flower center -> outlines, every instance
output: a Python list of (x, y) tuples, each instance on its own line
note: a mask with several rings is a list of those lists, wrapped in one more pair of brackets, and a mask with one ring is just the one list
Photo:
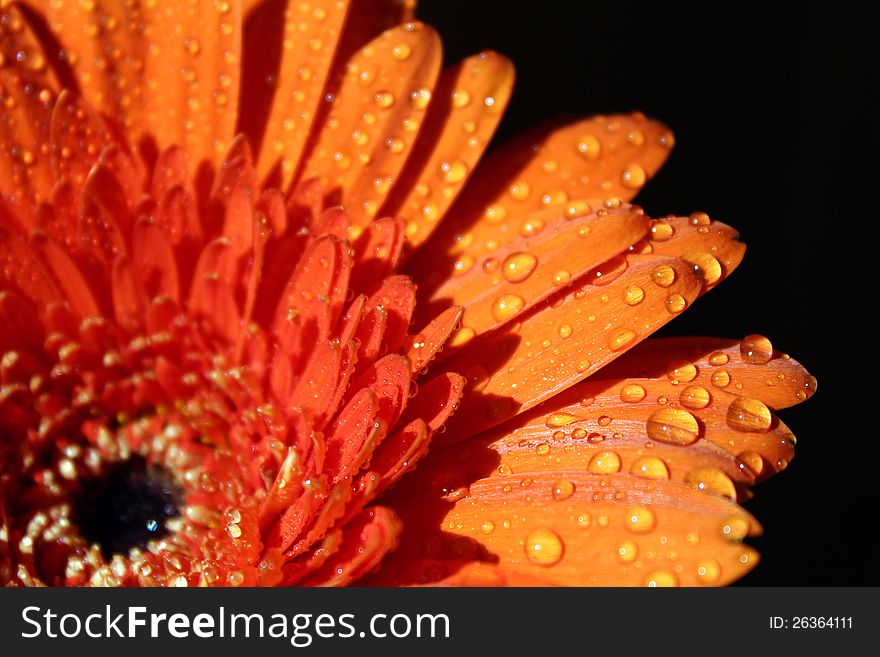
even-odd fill
[(142, 456), (133, 456), (128, 460), (110, 465), (99, 475), (82, 479), (78, 490), (72, 497), (71, 519), (78, 526), (81, 536), (90, 543), (97, 543), (108, 560), (115, 554), (127, 554), (131, 548), (145, 548), (149, 541), (169, 534), (167, 522), (178, 515), (182, 501), (182, 492), (174, 476), (163, 467), (147, 463)]

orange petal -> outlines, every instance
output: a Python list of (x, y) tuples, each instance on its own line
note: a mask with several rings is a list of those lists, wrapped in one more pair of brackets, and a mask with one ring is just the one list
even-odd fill
[(391, 504), (402, 517), (406, 530), (400, 548), (390, 557), (389, 567), (399, 560), (428, 557), (456, 561), (491, 561), (502, 570), (559, 585), (637, 586), (720, 585), (737, 579), (758, 563), (755, 551), (739, 543), (744, 537), (761, 532), (757, 522), (735, 504), (675, 482), (646, 480), (619, 474), (598, 475), (582, 472), (523, 472), (508, 476), (493, 476), (462, 484), (462, 488), (450, 489), (448, 482), (433, 482), (432, 491), (393, 500)]
[(144, 79), (144, 67), (148, 54), (148, 41), (141, 29), (144, 13), (139, 5), (105, 0), (96, 0), (90, 3), (68, 2), (47, 2), (46, 13), (47, 23), (54, 36), (64, 43), (65, 60), (72, 66), (78, 91), (93, 108), (116, 120), (133, 135), (140, 135), (145, 127), (143, 113), (147, 95), (151, 92)]
[(0, 192), (19, 205), (29, 209), (39, 200), (49, 200), (54, 182), (51, 173), (49, 150), (49, 129), (52, 111), (58, 88), (47, 57), (35, 36), (16, 7), (10, 3), (5, 3), (0, 10), (0, 99), (3, 107), (3, 117), (0, 123)]
[(385, 439), (377, 448), (370, 462), (370, 469), (380, 474), (383, 489), (398, 479), (406, 472), (413, 468), (415, 464), (427, 451), (431, 433), (424, 420), (418, 418), (401, 429), (395, 434)]
[(370, 224), (354, 243), (355, 261), (352, 278), (355, 288), (362, 291), (372, 289), (384, 278), (393, 273), (400, 258), (404, 242), (404, 230), (402, 220), (394, 218), (384, 218)]
[(591, 275), (518, 318), (515, 330), (494, 332), (477, 339), (443, 364), (443, 370), (462, 373), (468, 381), (469, 391), (439, 442), (447, 444), (465, 438), (536, 405), (597, 371), (671, 320), (696, 298), (701, 283), (686, 262), (664, 258), (627, 255), (628, 267), (609, 282), (614, 272), (600, 278)]
[(423, 371), (443, 348), (452, 333), (459, 324), (463, 311), (460, 306), (452, 306), (441, 313), (429, 322), (421, 331), (408, 337), (405, 342), (406, 354), (412, 364), (412, 369), (414, 373)]
[[(462, 189), (487, 147), (503, 114), (511, 95), (515, 76), (512, 63), (505, 57), (489, 51), (471, 57), (444, 71), (439, 81), (425, 120), (425, 126), (399, 179), (382, 208), (382, 214), (401, 215), (407, 217), (406, 234), (409, 245), (415, 248), (428, 238)], [(397, 142), (392, 142), (390, 148), (400, 147)]]
[(161, 230), (156, 223), (143, 219), (136, 222), (132, 241), (133, 265), (149, 299), (159, 296), (165, 296), (178, 301), (180, 288), (177, 269), (177, 262), (171, 247)]
[(642, 183), (658, 169), (667, 156), (671, 135), (664, 126), (639, 114), (586, 119), (557, 129), (541, 128), (514, 141), (500, 149), (485, 160), (426, 250), (424, 257), (413, 263), (418, 279), (425, 279), (433, 269), (449, 270), (464, 248), (478, 261), (490, 255), (493, 243), (502, 244), (512, 235), (535, 230), (527, 224), (529, 215), (550, 205), (565, 206), (572, 201), (587, 201), (595, 207), (615, 207), (633, 197), (637, 190), (635, 182)]
[(376, 429), (373, 423), (379, 410), (379, 401), (374, 391), (369, 388), (362, 388), (352, 397), (327, 430), (327, 454), (323, 470), (331, 480), (335, 483), (357, 472), (372, 451), (369, 444), (375, 440)]
[(142, 320), (145, 315), (145, 300), (140, 286), (134, 275), (130, 260), (122, 253), (114, 261), (112, 271), (112, 293), (115, 317), (118, 324), (131, 335), (138, 335), (142, 330)]
[[(435, 433), (441, 428), (456, 409), (460, 402), (465, 385), (464, 378), (453, 372), (446, 372), (429, 380), (419, 388), (418, 392), (411, 401), (407, 413), (407, 418), (421, 418), (426, 421), (430, 430)], [(405, 418), (402, 423), (409, 424)]]
[(703, 292), (710, 290), (727, 277), (741, 263), (746, 248), (744, 243), (738, 241), (739, 234), (736, 230), (720, 222), (711, 220), (705, 213), (698, 212), (686, 217), (668, 217), (652, 221), (648, 242), (642, 244), (643, 250), (637, 244), (634, 251), (680, 257), (699, 269), (704, 282)]
[(463, 251), (451, 272), (438, 271), (437, 276), (445, 281), (436, 288), (429, 281), (427, 285), (429, 298), (426, 312), (430, 313), (433, 307), (451, 303), (465, 307), (461, 324), (468, 333), (478, 336), (516, 318), (521, 313), (533, 307), (562, 286), (567, 285), (624, 250), (646, 233), (649, 223), (639, 208), (631, 206), (618, 209), (593, 212), (587, 207), (570, 212), (563, 208), (553, 208), (529, 217), (532, 226), (542, 226), (538, 234), (527, 236), (507, 236), (488, 257), (477, 260), (469, 250)]
[[(230, 144), (235, 130), (238, 103), (241, 60), (242, 5), (240, 0), (218, 3), (211, 0), (197, 0), (193, 3), (166, 5), (140, 5), (132, 11), (135, 15), (119, 24), (138, 29), (134, 39), (125, 30), (120, 31), (121, 42), (115, 50), (130, 58), (133, 71), (120, 69), (119, 83), (126, 85), (126, 93), (115, 92), (107, 97), (109, 102), (125, 102), (140, 105), (140, 118), (131, 117), (131, 132), (136, 140), (139, 134), (156, 138), (155, 150), (163, 150), (175, 144), (185, 147), (190, 167), (199, 167), (203, 161), (217, 162)], [(100, 6), (97, 19), (109, 9)], [(75, 32), (82, 28), (69, 28), (64, 35)]]
[(441, 42), (433, 30), (419, 23), (410, 23), (385, 32), (353, 56), (346, 68), (346, 73), (316, 142), (309, 155), (302, 177), (320, 176), (331, 203), (344, 203), (353, 225), (363, 227), (372, 220), (396, 179), (417, 136), (438, 75), (441, 59)]
[(416, 288), (407, 276), (397, 275), (384, 279), (377, 290), (371, 294), (366, 305), (371, 308), (381, 307), (385, 316), (385, 326), (382, 339), (382, 345), (384, 350), (390, 353), (397, 352), (403, 346), (416, 303)]
[(30, 243), (33, 250), (39, 254), (45, 264), (51, 271), (71, 308), (79, 317), (83, 319), (101, 314), (98, 304), (90, 287), (79, 268), (62, 246), (47, 237), (34, 233), (31, 238)]
[(278, 2), (265, 2), (247, 16), (244, 29), (242, 97), (243, 101), (239, 130), (245, 133), (258, 154), (257, 171), (261, 180), (271, 174), (280, 189), (286, 189), (295, 171), (320, 102), (350, 3), (333, 0), (318, 0), (308, 5), (289, 0)]
[(364, 510), (344, 528), (343, 544), (337, 553), (333, 555), (318, 569), (301, 582), (306, 586), (340, 586), (350, 583), (374, 570), (381, 562), (384, 556), (396, 548), (398, 538), (403, 528), (394, 512), (383, 506), (375, 506)]
[(273, 323), (274, 330), (279, 332), (295, 313), (314, 299), (324, 298), (329, 305), (331, 313), (330, 326), (334, 325), (341, 312), (347, 289), (352, 263), (347, 244), (332, 236), (326, 236), (315, 241), (303, 255), (278, 302)]
[[(787, 408), (806, 400), (815, 393), (817, 382), (802, 365), (786, 354), (775, 350), (768, 339), (759, 335), (751, 335), (741, 341), (713, 337), (651, 339), (643, 343), (601, 372), (600, 377), (610, 379), (620, 376), (648, 377), (661, 378), (675, 375), (676, 369), (688, 367), (688, 380), (680, 384), (700, 386), (710, 391), (721, 390), (732, 395), (757, 399), (775, 410)], [(695, 375), (690, 379), (690, 365)]]

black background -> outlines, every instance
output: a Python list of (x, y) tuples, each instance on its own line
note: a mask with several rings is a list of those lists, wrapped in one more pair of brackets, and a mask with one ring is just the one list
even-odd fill
[(676, 147), (666, 165), (637, 200), (653, 216), (701, 210), (737, 228), (749, 247), (743, 264), (731, 278), (663, 332), (739, 337), (758, 332), (805, 364), (818, 379), (818, 394), (807, 403), (780, 413), (799, 440), (796, 457), (787, 470), (757, 488), (755, 499), (745, 505), (765, 526), (765, 535), (751, 542), (762, 554), (762, 563), (739, 583), (754, 585), (861, 585), (878, 583), (878, 550), (870, 534), (879, 527), (877, 423), (866, 421), (876, 400), (880, 349), (872, 345), (875, 303), (868, 271), (877, 251), (872, 202), (877, 175), (868, 160), (878, 140), (861, 89), (878, 84), (860, 70), (873, 48), (867, 15), (859, 7), (840, 3), (644, 3), (598, 1), (544, 2), (421, 0), (419, 17), (439, 29), (449, 62), (490, 47), (509, 56), (517, 66), (517, 87), (499, 134), (501, 140), (548, 118), (639, 110), (668, 124), (676, 133)]

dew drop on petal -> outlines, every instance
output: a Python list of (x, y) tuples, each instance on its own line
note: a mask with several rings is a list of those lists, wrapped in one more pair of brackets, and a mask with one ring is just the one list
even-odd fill
[(642, 401), (647, 394), (645, 388), (638, 384), (625, 384), (620, 391), (620, 397), (622, 401), (629, 403), (636, 403)]
[(643, 506), (630, 507), (625, 516), (626, 526), (630, 531), (640, 534), (650, 532), (656, 525), (656, 517), (654, 513), (650, 508)]
[(612, 474), (618, 472), (621, 467), (621, 461), (619, 456), (614, 451), (603, 451), (593, 456), (588, 465), (588, 471), (594, 474)]
[(624, 328), (614, 330), (609, 336), (608, 341), (608, 348), (613, 352), (619, 351), (625, 348), (634, 341), (636, 334), (631, 330)]
[(697, 489), (732, 500), (736, 499), (736, 489), (734, 484), (730, 478), (723, 472), (714, 468), (694, 468), (685, 475), (685, 482)]
[(679, 396), (679, 403), (686, 408), (694, 410), (699, 410), (707, 407), (711, 401), (711, 396), (708, 390), (701, 386), (695, 385), (684, 388)]
[(649, 437), (660, 442), (681, 445), (687, 445), (697, 441), (700, 429), (696, 419), (687, 411), (680, 409), (666, 407), (654, 412), (649, 418), (646, 424), (646, 430)]
[(518, 252), (508, 256), (504, 261), (502, 265), (502, 274), (507, 281), (515, 283), (523, 281), (530, 276), (537, 266), (537, 258), (532, 254), (525, 252)]
[(769, 430), (772, 422), (772, 416), (767, 406), (759, 400), (741, 397), (736, 399), (730, 404), (727, 414), (727, 424), (732, 428), (738, 431), (751, 432), (764, 432)]
[(665, 463), (660, 459), (656, 457), (646, 457), (641, 457), (634, 461), (630, 469), (630, 473), (643, 478), (660, 480), (669, 479), (669, 472)]
[(665, 288), (669, 287), (675, 282), (676, 274), (674, 269), (671, 266), (663, 264), (665, 265), (659, 265), (652, 270), (651, 277), (653, 282), (660, 287)]
[(674, 573), (664, 570), (658, 570), (647, 575), (644, 581), (644, 586), (649, 588), (662, 587), (675, 587), (679, 586), (678, 578)]
[(750, 335), (743, 339), (740, 345), (740, 351), (742, 359), (745, 363), (762, 365), (767, 363), (771, 360), (773, 353), (773, 347), (769, 339), (761, 335)]
[(528, 560), (534, 564), (542, 566), (551, 566), (556, 564), (562, 559), (564, 552), (564, 544), (558, 534), (550, 529), (543, 528), (532, 531), (526, 538), (525, 545), (525, 550)]
[(503, 321), (510, 318), (515, 315), (523, 309), (525, 305), (524, 300), (520, 296), (513, 294), (507, 294), (496, 299), (492, 307), (492, 313), (494, 318), (498, 321)]

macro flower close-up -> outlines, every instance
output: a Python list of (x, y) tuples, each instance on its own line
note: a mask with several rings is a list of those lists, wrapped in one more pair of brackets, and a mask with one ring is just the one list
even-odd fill
[(0, 0), (0, 582), (13, 586), (712, 586), (732, 583), (754, 568), (760, 556), (747, 542), (763, 528), (743, 506), (757, 484), (788, 467), (796, 439), (776, 414), (815, 393), (816, 379), (766, 337), (651, 337), (723, 283), (747, 251), (736, 230), (700, 210), (684, 216), (649, 216), (633, 200), (665, 162), (675, 142), (671, 128), (638, 112), (545, 123), (500, 145), (492, 140), (514, 91), (514, 62), (491, 50), (448, 63), (437, 31), (417, 20), (414, 0)]

